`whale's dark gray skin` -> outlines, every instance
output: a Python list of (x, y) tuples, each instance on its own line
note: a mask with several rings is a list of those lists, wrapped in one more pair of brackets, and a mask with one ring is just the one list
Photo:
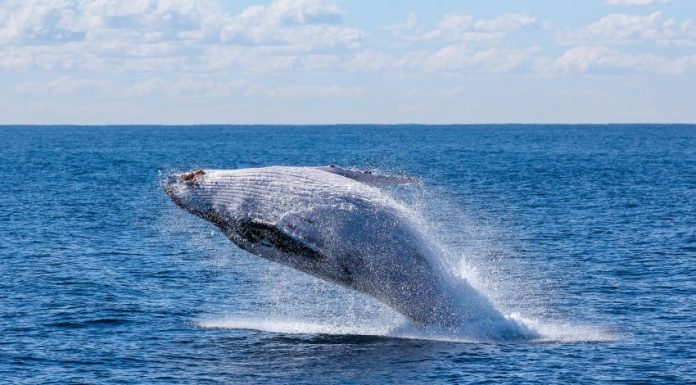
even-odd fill
[(382, 176), (327, 166), (323, 167), (275, 167), (229, 170), (202, 170), (170, 175), (164, 187), (165, 191), (178, 206), (216, 225), (240, 248), (256, 255), (374, 297), (419, 324), (451, 328), (469, 322), (479, 321), (492, 322), (510, 330), (507, 334), (524, 334), (519, 325), (505, 318), (485, 297), (465, 283), (453, 279), (437, 253), (414, 223), (411, 211), (375, 187), (399, 183), (413, 183), (415, 179)]

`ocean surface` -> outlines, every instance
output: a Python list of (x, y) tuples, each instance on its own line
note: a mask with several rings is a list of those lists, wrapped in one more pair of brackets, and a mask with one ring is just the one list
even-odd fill
[[(347, 126), (198, 126), (0, 127), (0, 384), (302, 384), (551, 383), (696, 383), (696, 125), (576, 125)], [(489, 297), (504, 314), (529, 324), (543, 337), (530, 341), (490, 341), (443, 335), (430, 338), (396, 337), (393, 332), (406, 322), (401, 316), (373, 300), (241, 251), (211, 225), (177, 208), (162, 191), (161, 182), (170, 172), (201, 168), (241, 168), (274, 165), (330, 165), (418, 177), (422, 183), (386, 191), (419, 214), (423, 228), (451, 268)]]

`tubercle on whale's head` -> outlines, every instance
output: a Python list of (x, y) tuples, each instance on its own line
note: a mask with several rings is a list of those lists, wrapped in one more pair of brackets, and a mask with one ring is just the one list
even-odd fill
[(177, 179), (179, 183), (183, 183), (187, 185), (199, 185), (202, 178), (206, 173), (203, 169), (198, 169), (193, 171), (179, 175), (178, 175)]

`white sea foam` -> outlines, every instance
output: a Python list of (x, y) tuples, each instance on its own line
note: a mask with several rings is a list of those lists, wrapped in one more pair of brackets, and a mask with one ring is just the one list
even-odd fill
[(196, 325), (203, 328), (243, 330), (252, 330), (276, 333), (291, 334), (315, 334), (338, 335), (355, 335), (384, 336), (388, 335), (390, 329), (389, 325), (369, 324), (360, 325), (324, 323), (307, 320), (294, 320), (248, 317), (249, 318), (241, 317), (230, 316), (226, 317), (203, 319), (197, 321)]
[[(461, 334), (451, 330), (441, 330), (426, 328), (407, 323), (399, 324), (364, 322), (359, 324), (345, 324), (330, 322), (321, 322), (314, 320), (300, 320), (267, 318), (262, 315), (253, 317), (249, 317), (229, 315), (220, 317), (203, 318), (195, 321), (195, 325), (202, 328), (209, 329), (248, 330), (282, 334), (313, 335), (338, 335), (377, 336), (393, 338), (416, 339), (468, 343), (491, 342), (485, 338), (478, 338), (474, 335)], [(619, 338), (608, 330), (589, 325), (555, 322), (540, 323), (536, 321), (518, 318), (518, 321), (532, 328), (540, 333), (540, 337), (526, 341), (533, 343), (563, 343), (586, 342), (611, 342)]]
[(541, 335), (534, 341), (541, 342), (563, 342), (567, 343), (576, 342), (609, 342), (619, 340), (618, 334), (608, 328), (604, 328), (599, 326), (565, 321), (541, 320), (526, 319), (518, 314), (515, 314), (510, 317), (536, 331)]

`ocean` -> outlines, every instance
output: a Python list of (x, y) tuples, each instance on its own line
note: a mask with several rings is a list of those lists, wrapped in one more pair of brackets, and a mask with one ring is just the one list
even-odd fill
[[(403, 384), (696, 383), (696, 125), (337, 125), (327, 126), (0, 126), (0, 384)], [(202, 168), (228, 169), (280, 165), (312, 166), (329, 164), (386, 174), (415, 176), (421, 183), (387, 192), (419, 214), (424, 229), (453, 270), (487, 296), (503, 313), (529, 324), (543, 336), (537, 340), (487, 341), (447, 335), (425, 339), (393, 334), (406, 320), (377, 301), (241, 251), (210, 224), (177, 208), (162, 191), (162, 182), (170, 172)]]

